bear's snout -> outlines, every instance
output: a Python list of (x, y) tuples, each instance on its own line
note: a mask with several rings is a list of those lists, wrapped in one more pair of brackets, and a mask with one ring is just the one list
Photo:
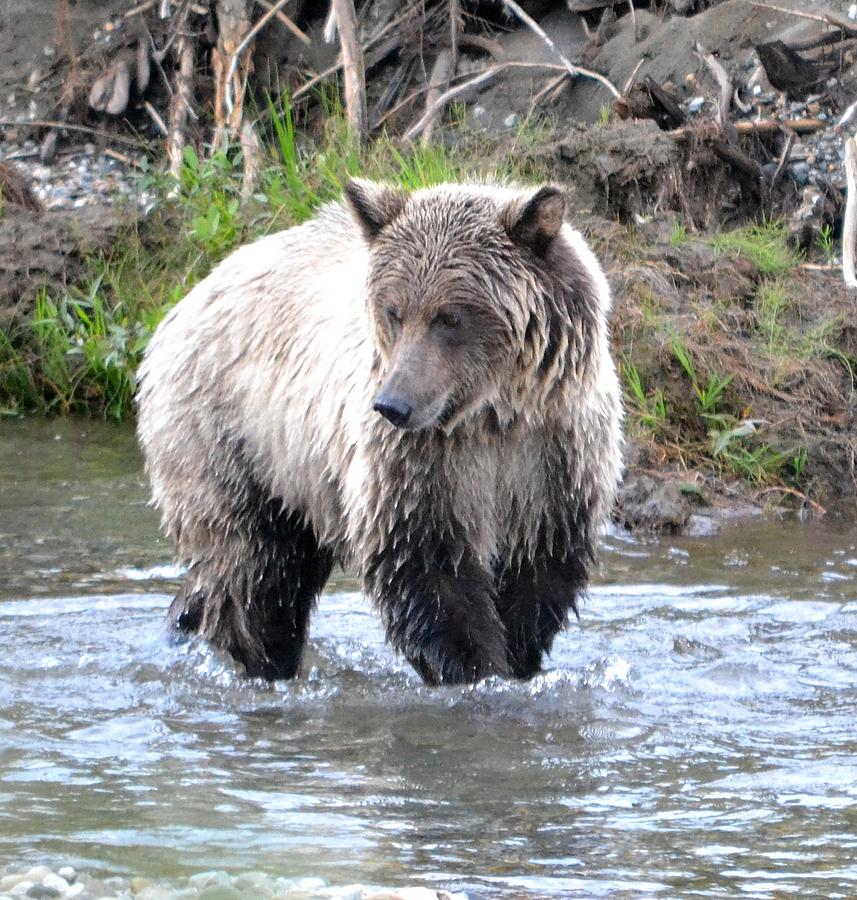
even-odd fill
[(406, 427), (411, 417), (413, 409), (411, 405), (406, 401), (397, 397), (389, 397), (382, 393), (378, 395), (374, 402), (373, 409), (391, 422), (395, 427)]

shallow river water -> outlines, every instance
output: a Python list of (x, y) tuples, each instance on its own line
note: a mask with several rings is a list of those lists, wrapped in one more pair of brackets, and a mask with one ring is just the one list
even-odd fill
[(122, 887), (138, 876), (177, 889), (204, 870), (324, 879), (327, 884), (426, 885), (480, 897), (847, 896), (857, 894), (857, 526), (837, 519), (733, 526), (712, 537), (644, 539), (613, 533), (604, 540), (601, 572), (576, 623), (558, 641), (548, 671), (528, 684), (492, 681), (470, 688), (427, 689), (384, 644), (381, 628), (353, 582), (341, 576), (330, 584), (315, 615), (307, 677), (275, 687), (237, 675), (227, 661), (198, 646), (170, 646), (161, 625), (175, 583), (168, 546), (159, 536), (130, 430), (86, 423), (6, 421), (0, 429), (0, 868), (71, 865)]

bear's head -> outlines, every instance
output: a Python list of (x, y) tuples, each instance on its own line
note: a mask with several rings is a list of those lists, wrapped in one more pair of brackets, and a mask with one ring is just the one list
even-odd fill
[(552, 186), (525, 193), (474, 186), (443, 185), (411, 195), (387, 185), (353, 179), (345, 188), (345, 198), (370, 248), (368, 298), (379, 359), (380, 385), (373, 408), (397, 427), (413, 430), (454, 425), (470, 414), (496, 404), (514, 379), (533, 320), (532, 305), (545, 259), (562, 226), (565, 204), (562, 191)]

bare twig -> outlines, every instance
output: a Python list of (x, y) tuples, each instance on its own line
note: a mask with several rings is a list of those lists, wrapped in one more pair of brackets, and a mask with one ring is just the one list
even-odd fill
[(560, 87), (569, 77), (568, 72), (563, 72), (558, 76), (553, 78), (540, 90), (534, 95), (530, 102), (530, 110), (534, 109), (547, 97)]
[(58, 128), (93, 135), (132, 146), (143, 147), (148, 146), (142, 141), (126, 137), (122, 135), (93, 128), (61, 121), (36, 119), (23, 121), (12, 119), (0, 118), (0, 126), (11, 127), (17, 127)]
[(771, 193), (775, 190), (782, 176), (785, 166), (789, 159), (795, 140), (795, 136), (794, 132), (789, 132), (788, 134), (778, 161), (778, 164), (771, 178)]
[(180, 31), (177, 47), (177, 53), (179, 60), (179, 69), (176, 75), (175, 89), (170, 106), (168, 144), (167, 149), (171, 174), (178, 180), (182, 169), (186, 136), (185, 130), (193, 96), (193, 86), (195, 51), (195, 44), (193, 36), (186, 29), (188, 11), (186, 6), (178, 27)]
[(739, 90), (736, 88), (733, 93), (732, 98), (732, 103), (745, 114), (749, 113), (752, 109), (752, 104), (744, 103), (739, 96)]
[(153, 121), (156, 126), (161, 133), (166, 136), (168, 133), (168, 129), (161, 116), (148, 100), (144, 104), (144, 109)]
[(817, 14), (801, 11), (803, 10), (792, 9), (762, 2), (751, 2), (753, 6), (759, 8), (820, 22), (828, 24), (841, 29), (845, 32), (852, 35), (857, 35), (857, 27), (842, 17), (834, 13), (828, 12)]
[(452, 71), (454, 72), (458, 64), (459, 48), (459, 34), (461, 22), (461, 13), (459, 0), (448, 0), (449, 4), (450, 44), (450, 49), (452, 56)]
[(840, 132), (851, 120), (857, 110), (857, 100), (846, 109), (846, 110), (837, 122), (835, 129)]
[(641, 58), (635, 66), (628, 78), (622, 90), (622, 96), (626, 96), (635, 83), (640, 69), (645, 62), (645, 58)]
[[(343, 68), (343, 62), (340, 56), (336, 63), (312, 77), (299, 88), (292, 93), (292, 99), (296, 100), (310, 92), (317, 84), (336, 73)], [(364, 53), (377, 45), (388, 32), (412, 15), (413, 11), (413, 4), (411, 4), (398, 16), (379, 29), (379, 31), (367, 39), (362, 49)]]
[(604, 85), (617, 98), (621, 95), (616, 87), (604, 76), (596, 72), (576, 66), (569, 61), (546, 32), (539, 26), (537, 22), (524, 11), (515, 0), (502, 0), (503, 4), (512, 12), (545, 43), (554, 55), (558, 58), (572, 78), (579, 76), (593, 79)]
[(296, 37), (309, 47), (312, 43), (311, 39), (296, 25), (292, 19), (287, 16), (279, 9), (275, 9), (273, 4), (266, 0), (255, 0), (256, 3), (275, 15), (278, 20)]
[(426, 113), (432, 111), (431, 117), (425, 125), (422, 134), (422, 140), (425, 145), (430, 141), (436, 118), (443, 113), (443, 107), (435, 104), (441, 94), (448, 89), (451, 77), (454, 73), (454, 58), (451, 50), (443, 49), (437, 55), (429, 80), (429, 88), (425, 102)]
[(230, 60), (225, 79), (225, 85), (224, 102), (228, 115), (232, 116), (234, 109), (234, 102), (232, 92), (232, 81), (241, 55), (249, 44), (268, 22), (289, 0), (277, 0), (249, 31), (230, 55)]
[(498, 62), (502, 60), (503, 54), (503, 50), (499, 42), (484, 35), (480, 35), (458, 34), (457, 41), (459, 47), (467, 47), (482, 50), (488, 53)]
[(240, 133), (240, 141), (244, 163), (243, 172), (241, 194), (246, 198), (252, 195), (258, 185), (260, 177), (260, 161), (262, 154), (258, 136), (251, 122), (245, 119), (242, 125)]
[(633, 0), (628, 0), (629, 11), (631, 16), (634, 32), (634, 39), (635, 43), (638, 42), (639, 38), (638, 28), (634, 4)]
[(819, 517), (826, 515), (826, 509), (803, 493), (793, 488), (785, 486), (771, 486), (756, 493), (755, 498), (756, 500), (770, 493), (776, 492), (790, 495), (799, 499), (804, 503), (812, 507)]
[(718, 104), (717, 121), (721, 128), (726, 129), (729, 123), (729, 114), (734, 88), (731, 80), (727, 72), (717, 59), (698, 42), (695, 46), (695, 52), (708, 68), (720, 87), (720, 96)]
[(146, 1), (125, 12), (124, 14), (124, 18), (129, 18), (135, 15), (144, 13), (158, 4), (158, 0), (146, 0)]
[(855, 138), (850, 136), (846, 142), (845, 153), (845, 165), (847, 185), (846, 203), (843, 226), (842, 248), (843, 264), (843, 275), (845, 283), (848, 287), (857, 288), (857, 272), (855, 272), (855, 243), (857, 243), (857, 152), (855, 152)]
[[(770, 119), (755, 121), (740, 121), (734, 124), (735, 131), (739, 135), (758, 133), (769, 133), (781, 130), (784, 128), (799, 133), (811, 133), (829, 127), (830, 123), (816, 118), (797, 118), (799, 119), (782, 120)], [(684, 127), (667, 132), (677, 141), (715, 137), (719, 135), (719, 126), (714, 125), (704, 126)]]
[(346, 110), (353, 132), (361, 141), (368, 133), (368, 117), (366, 99), (364, 55), (359, 42), (357, 18), (353, 0), (331, 0), (335, 13), (344, 71), (344, 79)]
[[(403, 140), (412, 140), (420, 135), (428, 123), (432, 120), (438, 109), (443, 107), (458, 96), (487, 82), (501, 72), (513, 68), (532, 68), (552, 70), (564, 70), (564, 66), (544, 63), (514, 62), (510, 61), (489, 67), (463, 83), (449, 89), (437, 98), (432, 108), (426, 109), (422, 117), (403, 134)], [(568, 72), (564, 72), (563, 77), (567, 77)], [(406, 101), (414, 98), (412, 94)], [(392, 114), (392, 109), (387, 115)]]

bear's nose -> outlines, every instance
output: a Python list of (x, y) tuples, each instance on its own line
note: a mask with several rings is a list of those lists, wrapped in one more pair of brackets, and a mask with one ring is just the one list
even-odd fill
[(392, 398), (379, 395), (374, 402), (373, 409), (382, 415), (397, 427), (404, 427), (409, 421), (412, 411), (412, 406), (405, 401), (399, 398)]

